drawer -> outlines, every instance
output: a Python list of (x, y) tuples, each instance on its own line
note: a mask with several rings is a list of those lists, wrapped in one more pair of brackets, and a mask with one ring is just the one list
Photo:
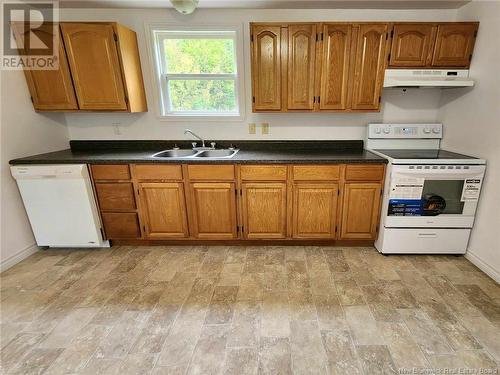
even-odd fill
[(194, 180), (234, 180), (235, 177), (234, 172), (234, 165), (188, 165), (187, 167), (188, 171), (189, 179)]
[(102, 217), (106, 236), (108, 239), (129, 238), (140, 238), (141, 234), (138, 216), (136, 213), (102, 213)]
[(345, 180), (348, 181), (381, 181), (384, 177), (384, 173), (385, 169), (383, 164), (365, 164), (361, 165), (346, 165)]
[(132, 183), (108, 183), (96, 182), (95, 187), (100, 209), (105, 211), (108, 210), (117, 210), (124, 211), (136, 209), (136, 205), (134, 193), (134, 189)]
[(274, 165), (268, 166), (253, 166), (245, 165), (240, 167), (240, 174), (242, 180), (255, 181), (263, 180), (268, 181), (285, 181), (287, 177), (287, 166), (278, 166)]
[(315, 181), (338, 180), (340, 176), (340, 165), (327, 165), (321, 166), (303, 165), (298, 166), (293, 166), (293, 179), (297, 181)]
[(132, 167), (132, 172), (135, 179), (142, 180), (182, 180), (182, 170), (181, 165), (150, 165), (146, 164), (142, 165), (138, 164)]
[(99, 165), (91, 165), (92, 175), (95, 180), (126, 180), (130, 179), (129, 165), (125, 164), (103, 164)]

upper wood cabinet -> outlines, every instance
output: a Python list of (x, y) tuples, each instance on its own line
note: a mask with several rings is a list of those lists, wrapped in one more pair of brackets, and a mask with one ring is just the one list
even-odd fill
[(394, 25), (392, 33), (392, 43), (389, 62), (390, 67), (422, 67), (427, 66), (435, 35), (435, 25), (427, 23), (404, 23)]
[(352, 109), (359, 110), (378, 110), (380, 106), (381, 94), (384, 76), (387, 52), (387, 38), (388, 24), (362, 24), (354, 26), (356, 44), (354, 62), (354, 73), (353, 86)]
[[(141, 112), (148, 111), (136, 36), (135, 32), (117, 23), (63, 22), (56, 29), (45, 25), (36, 32), (41, 39), (50, 37), (54, 32), (61, 33), (59, 48), (59, 70), (25, 71), (26, 76), (35, 109), (41, 111), (108, 111)], [(19, 28), (13, 26), (14, 33), (20, 34)]]
[(423, 23), (395, 23), (392, 32), (392, 43), (389, 63), (389, 67), (394, 68), (465, 68), (469, 67), (479, 23), (477, 22), (464, 22), (430, 23), (425, 22)]
[(287, 99), (287, 109), (312, 110), (314, 105), (314, 84), (315, 66), (316, 44), (317, 35), (316, 30), (316, 24), (299, 24), (297, 25), (289, 25), (288, 30), (288, 77), (287, 88), (288, 92)]
[(475, 42), (475, 39), (479, 23), (475, 22), (473, 23), (458, 23), (442, 24), (438, 25), (436, 39), (432, 61), (432, 66), (437, 67), (468, 67), (470, 63)]
[(252, 54), (253, 112), (266, 111), (378, 111), (387, 53), (387, 23), (293, 23), (289, 24), (251, 24)]
[(281, 94), (282, 90), (281, 83), (282, 48), (281, 41), (281, 27), (269, 25), (253, 25), (251, 31), (252, 49), (252, 69), (253, 107), (254, 111), (266, 110), (277, 111), (281, 110), (282, 106), (281, 101)]
[(324, 24), (322, 31), (322, 50), (321, 73), (319, 76), (320, 98), (319, 108), (323, 110), (344, 110), (350, 107), (348, 100), (349, 88), (349, 78), (352, 43), (352, 26), (348, 24)]
[(147, 110), (139, 58), (135, 33), (117, 24), (95, 23), (62, 23), (61, 27), (80, 110), (94, 110), (143, 111)]
[(139, 183), (139, 194), (141, 205), (141, 217), (144, 224), (145, 235), (149, 238), (184, 238), (189, 236), (187, 217), (184, 189), (183, 183), (175, 182), (162, 183), (154, 182), (149, 183)]
[[(25, 75), (28, 87), (35, 110), (41, 111), (64, 110), (76, 110), (78, 107), (69, 69), (68, 63), (62, 42), (58, 25), (45, 23), (38, 28), (32, 31), (39, 39), (47, 45), (50, 44), (49, 40), (53, 40), (55, 35), (59, 48), (59, 67), (55, 70), (24, 70)], [(26, 33), (30, 32), (29, 27), (19, 22), (12, 22), (12, 29), (16, 40), (23, 40)], [(21, 54), (25, 54), (25, 50), (20, 50)]]
[(79, 104), (81, 109), (93, 109), (126, 110), (127, 106), (125, 93), (121, 73), (113, 26), (108, 24), (63, 23), (61, 27), (65, 45), (67, 51)]

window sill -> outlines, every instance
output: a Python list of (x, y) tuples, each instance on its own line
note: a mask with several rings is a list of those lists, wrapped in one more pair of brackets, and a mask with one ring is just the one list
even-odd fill
[(189, 115), (161, 115), (157, 116), (158, 120), (162, 121), (171, 122), (184, 122), (182, 121), (189, 122), (242, 122), (245, 120), (245, 116), (240, 114), (241, 115), (223, 115), (217, 116), (195, 115), (197, 116)]

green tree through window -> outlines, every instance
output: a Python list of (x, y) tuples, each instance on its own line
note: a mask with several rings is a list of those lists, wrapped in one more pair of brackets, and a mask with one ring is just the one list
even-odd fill
[(203, 32), (199, 37), (194, 33), (185, 33), (166, 33), (160, 41), (164, 44), (161, 49), (163, 61), (164, 77), (166, 81), (164, 88), (167, 101), (167, 111), (172, 113), (185, 114), (212, 114), (217, 115), (238, 114), (236, 79), (235, 32), (211, 32), (209, 37)]

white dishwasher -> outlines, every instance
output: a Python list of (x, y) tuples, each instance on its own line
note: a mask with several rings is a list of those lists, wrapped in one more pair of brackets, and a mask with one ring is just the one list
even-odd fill
[(109, 247), (109, 242), (103, 239), (100, 219), (87, 166), (83, 164), (70, 164), (66, 165), (19, 165), (11, 167), (12, 176), (16, 179), (36, 241), (39, 246), (60, 247)]

